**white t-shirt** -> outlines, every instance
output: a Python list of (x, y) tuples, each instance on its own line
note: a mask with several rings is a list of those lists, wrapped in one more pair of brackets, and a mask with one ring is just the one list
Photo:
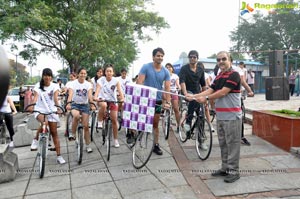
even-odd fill
[(118, 76), (119, 81), (121, 85), (121, 88), (123, 92), (124, 94), (126, 89), (126, 84), (128, 83), (132, 83), (132, 80), (128, 77), (127, 76), (124, 80), (121, 75), (119, 78)]
[(95, 92), (96, 91), (97, 81), (95, 83), (95, 77), (93, 77), (92, 79), (91, 77), (91, 82), (93, 86), (93, 92)]
[(88, 92), (91, 88), (92, 90), (92, 84), (89, 82), (85, 80), (84, 81), (83, 83), (80, 83), (77, 78), (76, 80), (73, 81), (70, 88), (73, 90), (73, 95), (72, 100), (74, 103), (83, 104), (88, 104)]
[(72, 87), (72, 83), (74, 80), (73, 81), (69, 81), (67, 82), (65, 87), (67, 88), (65, 89), (68, 89)]
[(178, 75), (174, 73), (172, 73), (172, 75), (170, 77), (170, 91), (172, 92), (176, 92), (177, 88), (176, 84), (176, 80), (179, 79)]
[[(46, 85), (44, 88), (45, 91), (43, 91), (39, 88), (40, 86), (39, 82), (35, 85), (34, 90), (37, 94), (38, 95), (38, 99), (34, 108), (34, 110), (39, 111), (43, 113), (53, 112), (57, 111), (57, 107), (55, 107), (54, 96), (54, 94), (59, 88), (58, 84), (51, 82), (49, 86), (47, 87)], [(41, 97), (42, 96), (44, 97)], [(44, 100), (46, 101), (43, 101)]]
[(0, 112), (5, 113), (11, 113), (10, 103), (9, 105), (8, 100), (7, 96), (6, 96), (4, 101), (3, 102), (1, 109), (0, 107)]
[(112, 101), (117, 101), (117, 91), (116, 86), (119, 81), (118, 78), (114, 77), (109, 81), (107, 81), (105, 76), (104, 76), (99, 79), (98, 79), (97, 83), (101, 85), (100, 91), (98, 95), (98, 98), (100, 98)]

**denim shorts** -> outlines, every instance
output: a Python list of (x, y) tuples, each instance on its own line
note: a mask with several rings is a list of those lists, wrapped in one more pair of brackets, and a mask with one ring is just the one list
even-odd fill
[(89, 109), (90, 111), (89, 104), (80, 104), (72, 103), (71, 109), (73, 109), (81, 111), (82, 113), (89, 114)]

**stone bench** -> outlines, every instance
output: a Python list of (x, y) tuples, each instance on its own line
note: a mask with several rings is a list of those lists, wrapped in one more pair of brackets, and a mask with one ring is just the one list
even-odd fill
[(16, 147), (25, 146), (31, 145), (31, 143), (33, 139), (35, 133), (36, 132), (29, 129), (28, 130), (27, 124), (19, 124), (17, 127), (17, 131), (16, 131), (14, 136), (13, 138), (14, 142), (14, 146)]
[(14, 180), (16, 176), (17, 171), (19, 167), (18, 162), (18, 156), (14, 153), (11, 151), (9, 151), (9, 148), (7, 144), (0, 144), (0, 183), (8, 182)]

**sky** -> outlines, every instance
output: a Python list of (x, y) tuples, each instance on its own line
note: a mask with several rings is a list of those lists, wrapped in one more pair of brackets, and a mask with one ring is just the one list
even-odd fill
[[(132, 65), (129, 75), (131, 77), (135, 76), (139, 71), (142, 65), (152, 61), (152, 50), (158, 47), (162, 47), (165, 52), (164, 60), (163, 64), (176, 62), (183, 51), (187, 53), (191, 50), (198, 50), (200, 58), (205, 58), (222, 50), (228, 50), (232, 45), (229, 38), (230, 32), (236, 30), (240, 14), (240, 2), (244, 0), (227, 0), (225, 1), (217, 0), (153, 0), (153, 5), (148, 8), (149, 10), (157, 12), (160, 16), (164, 17), (170, 26), (170, 29), (163, 29), (160, 34), (150, 33), (154, 40), (146, 43), (140, 41), (138, 45), (140, 53), (138, 54), (138, 58)], [(60, 61), (50, 56), (43, 55), (38, 58), (37, 66), (33, 67), (33, 75), (37, 75), (41, 71), (41, 67), (51, 67), (55, 71), (63, 68), (63, 63)], [(267, 3), (275, 0), (248, 0), (246, 1), (252, 5), (256, 2), (260, 2)], [(15, 59), (15, 56), (10, 53), (7, 54), (10, 58)], [(246, 14), (242, 17), (250, 17), (252, 14)], [(27, 72), (31, 72), (29, 68)]]

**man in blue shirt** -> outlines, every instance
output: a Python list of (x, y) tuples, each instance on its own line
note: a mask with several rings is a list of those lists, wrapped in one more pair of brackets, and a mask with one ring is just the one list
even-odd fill
[[(157, 48), (153, 50), (152, 55), (153, 62), (147, 63), (149, 64), (144, 64), (139, 73), (137, 81), (137, 84), (141, 84), (155, 88), (162, 91), (163, 87), (165, 91), (170, 92), (170, 75), (168, 70), (162, 65), (164, 54), (163, 48)], [(171, 102), (170, 94), (165, 93), (164, 95), (162, 92), (157, 92), (155, 112), (153, 124), (155, 145), (153, 151), (155, 153), (158, 155), (162, 155), (163, 153), (160, 148), (158, 143), (159, 139), (159, 130), (158, 126), (160, 118), (160, 115), (162, 107), (168, 108), (170, 106)], [(163, 99), (163, 95), (164, 97), (164, 102)]]

